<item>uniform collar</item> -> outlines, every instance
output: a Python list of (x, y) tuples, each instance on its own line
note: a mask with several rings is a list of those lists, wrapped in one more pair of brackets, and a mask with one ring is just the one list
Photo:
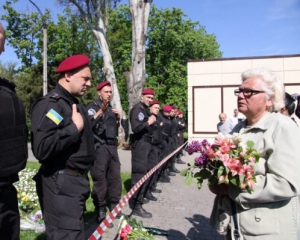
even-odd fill
[(55, 88), (55, 89), (61, 96), (67, 100), (72, 103), (78, 104), (79, 102), (77, 98), (75, 97), (62, 86), (58, 83)]

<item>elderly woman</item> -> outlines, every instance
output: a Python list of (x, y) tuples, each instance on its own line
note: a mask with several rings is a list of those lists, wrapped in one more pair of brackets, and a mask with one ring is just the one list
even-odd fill
[[(266, 69), (262, 68), (260, 69), (251, 69), (242, 73), (242, 83), (240, 87), (234, 91), (237, 97), (238, 110), (246, 116), (246, 120), (237, 124), (233, 131), (241, 133), (244, 142), (250, 140), (255, 143), (254, 147), (261, 155), (259, 162), (255, 166), (256, 183), (252, 194), (242, 190), (230, 184), (228, 185), (228, 193), (231, 203), (227, 205), (227, 212), (230, 217), (230, 226), (231, 230), (226, 239), (257, 240), (293, 240), (300, 239), (300, 234), (299, 227), (300, 223), (299, 214), (299, 203), (298, 196), (300, 193), (300, 130), (292, 120), (279, 113), (280, 109), (284, 107), (284, 100), (285, 94), (283, 85), (273, 73)], [(211, 218), (211, 224), (215, 226), (222, 221), (226, 223), (225, 219), (220, 219), (220, 200), (223, 196), (218, 195)], [(213, 191), (218, 194), (220, 192)]]

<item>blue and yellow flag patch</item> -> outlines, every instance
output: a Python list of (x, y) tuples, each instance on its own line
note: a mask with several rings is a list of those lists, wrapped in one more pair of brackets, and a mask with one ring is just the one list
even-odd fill
[(45, 115), (58, 125), (63, 119), (63, 117), (54, 110), (52, 109)]

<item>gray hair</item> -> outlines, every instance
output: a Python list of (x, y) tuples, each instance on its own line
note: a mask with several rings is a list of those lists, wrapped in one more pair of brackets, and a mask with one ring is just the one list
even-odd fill
[(271, 108), (269, 110), (270, 112), (279, 111), (285, 106), (284, 101), (285, 97), (285, 93), (284, 86), (280, 79), (269, 69), (265, 68), (252, 68), (242, 73), (242, 82), (243, 82), (247, 79), (255, 77), (260, 79), (262, 83), (262, 88), (268, 100), (270, 98), (273, 104)]

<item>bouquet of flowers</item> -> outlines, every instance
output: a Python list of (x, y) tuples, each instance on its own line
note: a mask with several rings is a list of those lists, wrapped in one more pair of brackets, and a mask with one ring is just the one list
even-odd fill
[(213, 186), (219, 184), (228, 184), (230, 183), (240, 188), (249, 192), (253, 191), (253, 187), (256, 182), (254, 168), (254, 164), (258, 162), (261, 155), (253, 148), (254, 144), (252, 141), (247, 141), (246, 145), (242, 141), (242, 136), (236, 133), (235, 134), (226, 136), (219, 134), (215, 139), (214, 143), (210, 144), (206, 139), (201, 142), (193, 141), (187, 146), (186, 150), (190, 155), (197, 151), (201, 155), (195, 158), (194, 162), (188, 164), (188, 168), (181, 171), (181, 175), (186, 177), (185, 184), (190, 185), (195, 179), (200, 190), (204, 179), (208, 179), (208, 185)]
[(39, 207), (38, 198), (36, 191), (35, 183), (32, 178), (36, 175), (36, 170), (24, 169), (19, 174), (19, 181), (14, 183), (15, 188), (16, 187), (20, 214), (21, 222), (21, 230), (34, 230), (37, 232), (43, 232), (45, 229), (44, 220), (43, 222), (42, 212), (37, 208)]
[(18, 193), (17, 198), (18, 196), (18, 201), (19, 209), (25, 213), (29, 213), (33, 211), (34, 209), (38, 207), (38, 197), (36, 193), (35, 183), (32, 179), (36, 172), (35, 170), (34, 170), (25, 169), (20, 172), (19, 173), (19, 181), (14, 183), (14, 185), (16, 188)]
[(156, 238), (144, 227), (142, 222), (137, 222), (135, 218), (131, 218), (122, 216), (120, 220), (119, 228), (118, 226), (119, 232), (120, 240), (156, 240)]

